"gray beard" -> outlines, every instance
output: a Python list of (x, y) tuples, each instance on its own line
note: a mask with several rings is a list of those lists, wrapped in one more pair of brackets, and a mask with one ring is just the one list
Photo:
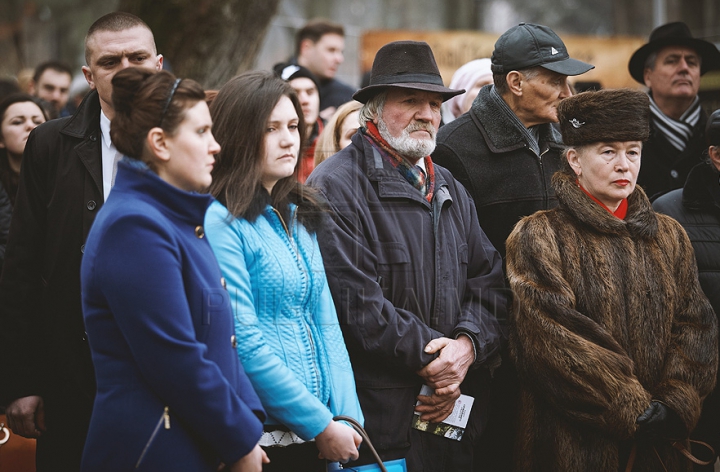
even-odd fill
[[(434, 150), (436, 146), (436, 130), (429, 124), (425, 127), (416, 123), (412, 123), (403, 130), (401, 136), (397, 137), (393, 137), (381, 116), (378, 120), (378, 130), (381, 136), (396, 152), (410, 160), (415, 162), (431, 154)], [(430, 131), (431, 139), (417, 139), (410, 136), (410, 132), (414, 131), (417, 129), (426, 129)]]

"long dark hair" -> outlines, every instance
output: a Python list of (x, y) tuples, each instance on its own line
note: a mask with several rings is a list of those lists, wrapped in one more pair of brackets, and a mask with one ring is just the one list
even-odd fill
[[(12, 205), (14, 204), (19, 183), (19, 175), (10, 168), (9, 158), (7, 153), (7, 149), (3, 147), (0, 150), (0, 183), (8, 194)], [(11, 105), (18, 103), (31, 102), (38, 106), (46, 121), (49, 119), (41, 101), (33, 96), (23, 93), (14, 93), (4, 98), (0, 103), (0, 123), (4, 120), (6, 112)], [(4, 137), (0, 137), (4, 142)]]
[(299, 119), (300, 150), (304, 144), (305, 128), (301, 107), (295, 92), (287, 83), (270, 72), (260, 71), (250, 71), (235, 77), (222, 87), (212, 102), (210, 110), (213, 121), (213, 134), (222, 148), (216, 159), (209, 192), (228, 208), (233, 217), (242, 217), (253, 222), (269, 203), (285, 216), (289, 214), (289, 203), (298, 205), (298, 219), (310, 232), (317, 229), (321, 207), (315, 191), (299, 183), (297, 177), (300, 155), (297, 161), (294, 174), (276, 182), (269, 196), (262, 184), (263, 167), (265, 158), (265, 134), (267, 123), (274, 108), (283, 96), (287, 96), (293, 104)]

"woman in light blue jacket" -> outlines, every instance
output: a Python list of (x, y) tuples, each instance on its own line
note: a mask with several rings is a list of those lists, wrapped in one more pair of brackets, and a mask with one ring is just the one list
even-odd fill
[(223, 149), (217, 159), (210, 191), (218, 200), (208, 210), (205, 223), (207, 237), (219, 262), (231, 296), (240, 359), (268, 414), (261, 442), (271, 461), (263, 470), (324, 471), (325, 460), (345, 462), (356, 458), (360, 437), (349, 426), (331, 420), (336, 415), (347, 415), (363, 421), (356, 393), (352, 370), (329, 290), (315, 233), (321, 218), (321, 209), (313, 191), (298, 183), (296, 177), (304, 126), (300, 104), (294, 92), (287, 83), (269, 73), (254, 71), (235, 77), (222, 88), (212, 103), (213, 131)]

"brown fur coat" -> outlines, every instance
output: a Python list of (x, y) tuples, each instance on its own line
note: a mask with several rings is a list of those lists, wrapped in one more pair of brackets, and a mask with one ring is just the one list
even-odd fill
[[(588, 198), (575, 183), (575, 176), (560, 172), (552, 179), (560, 204), (558, 208), (529, 215), (517, 225), (507, 241), (507, 264), (509, 281), (515, 296), (510, 344), (522, 386), (515, 460), (517, 471), (613, 472), (625, 469), (626, 456), (634, 440), (637, 417), (649, 406), (651, 399), (661, 400), (676, 412), (691, 430), (699, 418), (702, 400), (713, 388), (717, 369), (717, 322), (711, 307), (700, 289), (692, 248), (683, 228), (671, 218), (654, 213), (644, 192), (639, 187), (630, 195), (627, 219), (619, 220)], [(691, 471), (691, 464), (664, 441), (654, 444), (638, 441), (634, 472), (662, 471), (658, 454), (669, 471)]]

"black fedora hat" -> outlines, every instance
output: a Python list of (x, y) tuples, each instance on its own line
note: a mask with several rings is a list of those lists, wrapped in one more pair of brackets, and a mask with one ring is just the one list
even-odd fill
[(631, 58), (628, 66), (630, 74), (637, 82), (644, 84), (644, 76), (645, 62), (651, 53), (667, 46), (684, 46), (695, 50), (702, 57), (701, 75), (708, 71), (720, 68), (720, 52), (712, 43), (693, 37), (687, 25), (682, 22), (672, 22), (655, 28), (650, 35), (649, 42), (638, 49)]
[(406, 41), (397, 41), (386, 44), (377, 52), (372, 67), (369, 85), (354, 93), (353, 98), (361, 103), (365, 103), (378, 93), (388, 87), (408, 88), (440, 93), (444, 101), (465, 92), (465, 90), (456, 90), (445, 87), (430, 46), (426, 42)]

